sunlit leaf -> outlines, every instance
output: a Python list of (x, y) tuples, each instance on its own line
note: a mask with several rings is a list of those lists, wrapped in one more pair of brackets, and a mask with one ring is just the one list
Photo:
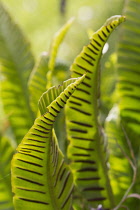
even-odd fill
[(86, 72), (85, 80), (81, 83), (69, 101), (66, 107), (66, 112), (68, 139), (70, 142), (68, 149), (68, 156), (71, 160), (71, 167), (74, 175), (74, 179), (76, 184), (78, 188), (82, 193), (84, 198), (91, 203), (91, 205), (95, 207), (102, 203), (104, 208), (114, 207), (114, 204), (112, 190), (110, 184), (108, 174), (107, 161), (106, 146), (106, 142), (103, 138), (98, 120), (98, 109), (99, 87), (99, 76), (98, 65), (102, 52), (103, 47), (112, 31), (122, 22), (124, 21), (124, 17), (119, 16), (116, 18), (113, 17), (111, 22), (102, 27), (96, 32), (92, 36), (88, 45), (84, 47), (82, 51), (76, 58), (71, 66), (72, 76), (73, 77), (81, 76)]
[(74, 18), (72, 18), (63, 26), (62, 27), (54, 36), (52, 43), (50, 55), (49, 65), (48, 65), (50, 70), (53, 71), (55, 64), (55, 62), (58, 50), (59, 47), (65, 37), (65, 36), (67, 33), (73, 22)]
[[(65, 164), (63, 156), (60, 150), (54, 134), (52, 131), (53, 125), (56, 117), (65, 104), (68, 99), (77, 87), (84, 78), (83, 77), (66, 87), (60, 95), (56, 95), (55, 99), (47, 107), (47, 112), (44, 110), (46, 113), (35, 120), (34, 124), (22, 141), (17, 149), (18, 153), (14, 155), (12, 162), (12, 182), (13, 192), (15, 193), (14, 200), (15, 209), (20, 210), (26, 209), (29, 210), (32, 208), (36, 210), (40, 209), (43, 210), (59, 209), (70, 210), (71, 208), (71, 197), (73, 190), (73, 180), (71, 172), (68, 166)], [(50, 94), (50, 92), (47, 93)]]

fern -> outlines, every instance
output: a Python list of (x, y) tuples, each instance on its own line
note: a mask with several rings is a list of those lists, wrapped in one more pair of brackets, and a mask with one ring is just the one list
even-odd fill
[(131, 1), (129, 0), (126, 5), (125, 16), (126, 14), (127, 19), (126, 23), (122, 26), (121, 33), (122, 34), (121, 39), (118, 46), (118, 64), (117, 62), (118, 80), (117, 91), (119, 98), (119, 104), (120, 112), (122, 119), (125, 124), (125, 126), (132, 142), (133, 149), (135, 150), (135, 154), (139, 152), (139, 141), (133, 139), (139, 139), (140, 135), (139, 122), (140, 124), (140, 110), (139, 106), (140, 92), (140, 81), (139, 79), (140, 71), (139, 67), (140, 63), (140, 51), (139, 36), (140, 32), (139, 28), (140, 24), (140, 15), (139, 11), (140, 7), (140, 2), (138, 1)]
[[(38, 108), (38, 101), (41, 96), (46, 90), (46, 85), (48, 81), (47, 74), (49, 71), (48, 63), (49, 61), (49, 56), (47, 53), (43, 53), (39, 59), (32, 72), (29, 79), (28, 85), (30, 93), (30, 102), (32, 109), (35, 114), (37, 114)], [(58, 60), (55, 65), (55, 71), (54, 69), (55, 75), (51, 82), (56, 85), (60, 84), (63, 81), (67, 79), (66, 76), (67, 65), (62, 62), (58, 62)], [(61, 77), (59, 76), (61, 73)], [(62, 76), (63, 74), (63, 78)]]
[(99, 97), (99, 76), (98, 65), (101, 55), (103, 47), (106, 41), (111, 33), (120, 23), (124, 21), (125, 17), (115, 16), (107, 21), (103, 27), (93, 34), (88, 45), (84, 47), (82, 52), (78, 55), (71, 67), (72, 77), (80, 76), (86, 72), (86, 76), (84, 81), (82, 82), (68, 102), (66, 112), (68, 139), (70, 142), (68, 149), (68, 156), (71, 160), (71, 166), (74, 176), (75, 183), (82, 193), (84, 198), (86, 198), (91, 205), (96, 207), (97, 204), (103, 204), (103, 206), (109, 208), (114, 206), (112, 191), (109, 180), (108, 173), (107, 163), (106, 148), (106, 143), (103, 139), (101, 132), (100, 126), (98, 122), (98, 103), (97, 101)]
[[(9, 15), (0, 2), (0, 55), (2, 88), (2, 99), (5, 112), (9, 119), (11, 135), (14, 135), (15, 142), (18, 144), (17, 151), (12, 160), (12, 188), (14, 195), (14, 203), (15, 209), (20, 210), (35, 208), (35, 210), (72, 209), (76, 210), (103, 209), (107, 210), (112, 209), (117, 210), (121, 208), (123, 203), (128, 206), (137, 209), (139, 202), (135, 202), (130, 199), (125, 200), (132, 197), (139, 198), (139, 185), (139, 172), (136, 159), (139, 161), (139, 142), (137, 139), (140, 135), (138, 124), (140, 120), (139, 112), (140, 86), (138, 77), (139, 73), (139, 10), (140, 6), (137, 0), (126, 1), (125, 15), (127, 16), (127, 22), (123, 26), (120, 32), (121, 38), (118, 47), (118, 55), (117, 68), (118, 76), (116, 92), (117, 103), (109, 113), (105, 126), (108, 142), (102, 130), (99, 119), (100, 77), (99, 64), (103, 48), (110, 35), (116, 27), (125, 20), (125, 16), (116, 16), (112, 17), (96, 32), (91, 36), (89, 44), (83, 48), (82, 52), (77, 56), (70, 68), (73, 77), (62, 84), (56, 87), (69, 77), (65, 70), (69, 69), (65, 63), (56, 60), (58, 49), (72, 23), (72, 19), (67, 22), (55, 35), (49, 53), (42, 54), (38, 62), (34, 65), (34, 58), (31, 52), (29, 43), (25, 38), (22, 32)], [(13, 210), (11, 186), (10, 163), (14, 150), (11, 142), (5, 135), (0, 141), (0, 181), (0, 210)], [(64, 113), (60, 112), (66, 103), (66, 114), (67, 134), (69, 142), (67, 156), (65, 156), (66, 152), (66, 148), (64, 122)], [(111, 93), (115, 86), (114, 83), (108, 85), (105, 80), (102, 87), (107, 89), (102, 93)], [(111, 96), (104, 106), (109, 110), (113, 103)], [(109, 148), (111, 156), (108, 161), (108, 148)], [(115, 64), (111, 57), (112, 64), (110, 72)], [(112, 79), (112, 73), (108, 74)], [(39, 117), (34, 121), (36, 115)], [(133, 193), (128, 196), (129, 191)], [(110, 172), (108, 166), (110, 162)], [(137, 179), (135, 184), (136, 174)]]
[(57, 88), (53, 88), (53, 91), (47, 93), (49, 99), (53, 97), (52, 101), (49, 106), (45, 107), (45, 114), (36, 119), (34, 124), (22, 141), (22, 142), (17, 149), (18, 153), (14, 155), (12, 163), (12, 180), (13, 192), (15, 193), (14, 200), (14, 204), (16, 209), (32, 209), (30, 208), (46, 210), (56, 209), (64, 209), (66, 210), (71, 209), (71, 196), (73, 189), (73, 182), (72, 175), (68, 166), (64, 163), (64, 159), (62, 154), (59, 149), (57, 141), (55, 136), (52, 132), (52, 128), (56, 117), (65, 104), (67, 100), (77, 87), (84, 77), (71, 84), (59, 94), (54, 96), (55, 92), (57, 92)]
[(34, 117), (30, 107), (29, 100), (29, 96), (28, 92), (27, 83), (28, 79), (34, 64), (34, 59), (32, 54), (30, 50), (30, 45), (26, 40), (22, 32), (19, 28), (13, 21), (1, 3), (0, 4), (0, 46), (1, 44), (0, 51), (1, 73), (3, 79), (1, 84), (2, 96), (3, 103), (5, 112), (9, 117), (10, 123), (17, 142), (18, 144), (27, 132), (31, 126), (33, 122)]
[(110, 175), (111, 183), (116, 202), (117, 203), (119, 202), (125, 193), (125, 192), (129, 187), (132, 181), (132, 171), (131, 166), (128, 160), (123, 153), (122, 151), (123, 149), (129, 158), (130, 156), (130, 150), (128, 146), (128, 143), (125, 136), (123, 131), (122, 128), (119, 110), (118, 106), (116, 105), (111, 109), (107, 118), (106, 117), (105, 130), (107, 135), (109, 148), (110, 148), (110, 155), (109, 159), (110, 167)]
[[(111, 153), (110, 161), (111, 165), (111, 173), (113, 176), (112, 180), (113, 188), (114, 193), (117, 201), (122, 199), (120, 198), (129, 188), (130, 184), (133, 183), (133, 171), (130, 166), (130, 161), (134, 162), (131, 154), (129, 149), (128, 151), (128, 143), (126, 139), (126, 136), (122, 135), (122, 125), (126, 132), (128, 138), (131, 144), (131, 150), (134, 151), (134, 157), (139, 163), (139, 139), (140, 135), (139, 124), (140, 120), (139, 109), (140, 89), (139, 76), (140, 73), (139, 68), (140, 63), (139, 58), (140, 54), (139, 45), (139, 34), (140, 16), (139, 12), (140, 6), (140, 1), (135, 1), (128, 0), (130, 1), (126, 1), (125, 7), (124, 14), (128, 20), (122, 25), (120, 32), (120, 40), (118, 44), (117, 59), (117, 66), (116, 70), (118, 75), (117, 81), (118, 79), (116, 90), (117, 108), (114, 107), (110, 113), (107, 119), (111, 119), (106, 123), (107, 125), (106, 130), (109, 137), (109, 142)], [(137, 174), (137, 178), (135, 181), (135, 185), (131, 191), (131, 192), (135, 192), (140, 193), (139, 188), (140, 181), (139, 176), (139, 165), (136, 165)], [(131, 199), (126, 200), (126, 205), (133, 209), (137, 209), (139, 205), (139, 200), (135, 200), (135, 202)], [(129, 161), (127, 161), (125, 156), (122, 153), (118, 146), (119, 145), (126, 153), (129, 159)], [(112, 114), (114, 109), (118, 109), (117, 113)], [(119, 168), (114, 163), (118, 163), (119, 166), (121, 162), (121, 168)], [(112, 149), (116, 146), (116, 150)]]
[(12, 210), (14, 209), (12, 201), (12, 197), (11, 180), (11, 175), (10, 170), (11, 166), (10, 164), (12, 157), (14, 153), (14, 149), (11, 143), (9, 138), (5, 136), (1, 137), (0, 138), (0, 210)]

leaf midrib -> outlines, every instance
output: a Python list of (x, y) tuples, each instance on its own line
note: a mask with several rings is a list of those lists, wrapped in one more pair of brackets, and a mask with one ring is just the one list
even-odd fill
[[(50, 170), (51, 166), (51, 160), (50, 156), (51, 158), (50, 151), (51, 145), (51, 141), (50, 139), (46, 139), (49, 141), (49, 145), (47, 146), (49, 146), (49, 150), (48, 155), (46, 152), (47, 165), (48, 167), (46, 169), (47, 173), (46, 171), (46, 178), (48, 181), (48, 189), (50, 197), (51, 204), (49, 205), (52, 206), (52, 210), (56, 210), (55, 209), (59, 210), (58, 207), (57, 202), (58, 204), (56, 197), (55, 191), (54, 189), (52, 177), (51, 172), (51, 168)], [(50, 131), (50, 136), (51, 140), (52, 138), (56, 138), (52, 136), (54, 135), (53, 131)]]

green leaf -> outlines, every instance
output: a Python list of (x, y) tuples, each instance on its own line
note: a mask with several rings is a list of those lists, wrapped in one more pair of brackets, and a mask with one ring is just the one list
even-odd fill
[[(47, 73), (49, 73), (48, 64), (49, 57), (47, 53), (42, 53), (42, 54), (38, 62), (32, 72), (30, 77), (28, 85), (29, 85), (30, 97), (30, 101), (33, 112), (37, 115), (38, 109), (38, 103), (39, 99), (41, 96), (46, 90), (47, 89), (46, 86), (50, 86), (48, 84), (48, 77)], [(60, 61), (56, 61), (55, 67), (53, 73), (53, 75), (51, 83), (56, 85), (60, 84), (67, 79), (68, 75), (68, 67), (64, 62)], [(55, 126), (54, 124), (56, 134), (59, 140), (59, 144), (61, 149), (64, 153), (65, 155), (66, 151), (66, 136), (65, 132), (58, 132), (63, 129), (64, 125), (64, 115), (63, 111), (59, 114), (58, 118), (60, 118), (55, 122)]]
[[(29, 89), (30, 93), (30, 101), (32, 109), (35, 114), (37, 114), (38, 108), (38, 102), (42, 94), (46, 91), (46, 87), (48, 82), (47, 78), (47, 74), (49, 71), (48, 64), (49, 58), (49, 54), (48, 56), (47, 52), (44, 52), (40, 57), (31, 74), (30, 77), (28, 84)], [(57, 61), (55, 66), (54, 73), (54, 77), (51, 79), (54, 79), (50, 82), (56, 85), (60, 84), (60, 82), (66, 80), (66, 71), (68, 67), (62, 62)]]
[[(59, 87), (54, 86), (44, 93), (43, 94), (40, 99), (39, 102), (39, 109), (42, 115), (43, 114), (47, 111), (47, 109), (46, 107), (62, 92), (67, 86), (76, 81), (76, 79), (70, 79), (68, 80), (63, 82), (63, 84), (58, 86)], [(65, 123), (65, 119), (63, 109), (62, 111), (58, 116), (58, 120), (55, 122), (54, 127), (55, 132), (59, 142), (60, 148), (64, 155), (66, 155), (67, 142), (66, 139), (66, 133), (64, 129), (63, 132), (59, 132), (64, 128)]]
[(116, 97), (114, 93), (115, 87), (117, 81), (116, 68), (117, 57), (116, 53), (113, 53), (105, 63), (105, 65), (103, 69), (102, 68), (101, 79), (101, 106), (102, 116), (104, 116), (104, 120), (108, 113), (109, 111), (112, 107), (114, 103), (115, 101), (116, 103)]
[(37, 114), (38, 108), (38, 101), (41, 96), (46, 89), (47, 80), (46, 75), (49, 69), (48, 68), (48, 63), (49, 57), (48, 59), (48, 55), (45, 51), (40, 57), (39, 60), (35, 66), (30, 76), (28, 84), (30, 93), (30, 102), (32, 109), (35, 114)]
[(59, 47), (66, 35), (73, 22), (74, 18), (72, 18), (63, 26), (62, 27), (54, 36), (53, 38), (51, 50), (50, 55), (49, 65), (48, 65), (50, 70), (52, 71), (54, 70), (55, 62), (58, 50)]
[(134, 150), (137, 155), (139, 151), (140, 139), (140, 131), (139, 127), (140, 119), (140, 78), (139, 80), (140, 72), (140, 38), (139, 40), (140, 34), (140, 12), (139, 14), (140, 6), (140, 1), (131, 1), (129, 0), (125, 6), (125, 14), (127, 17), (127, 21), (123, 25), (121, 29), (121, 34), (120, 41), (118, 45), (118, 61), (117, 65), (118, 81), (117, 89), (120, 112), (122, 119), (132, 144)]
[(5, 112), (9, 117), (10, 123), (15, 135), (18, 144), (32, 124), (34, 119), (33, 114), (30, 108), (29, 101), (29, 96), (27, 87), (27, 83), (29, 75), (34, 64), (34, 59), (32, 54), (30, 51), (30, 45), (26, 40), (22, 32), (19, 28), (13, 21), (1, 3), (0, 4), (0, 54), (1, 72), (3, 80), (1, 83), (2, 97), (3, 104)]
[(132, 181), (132, 172), (130, 164), (128, 160), (122, 152), (122, 150), (126, 153), (129, 158), (131, 159), (130, 151), (128, 145), (126, 138), (121, 127), (120, 115), (118, 106), (117, 105), (113, 107), (109, 113), (108, 117), (106, 119), (105, 126), (105, 130), (108, 140), (108, 145), (110, 152), (109, 162), (110, 164), (110, 178), (113, 191), (113, 192), (115, 196), (116, 203), (120, 203), (119, 202), (129, 187)]
[(55, 68), (56, 58), (58, 51), (59, 47), (68, 31), (73, 21), (73, 18), (72, 18), (63, 26), (62, 27), (55, 35), (54, 35), (51, 47), (50, 53), (50, 57), (48, 65), (49, 71), (46, 76), (47, 76), (47, 89), (51, 87), (53, 84), (53, 79), (55, 75)]
[(73, 179), (69, 167), (65, 164), (63, 156), (58, 146), (55, 136), (52, 132), (53, 125), (56, 117), (65, 104), (67, 100), (77, 87), (84, 78), (83, 76), (75, 82), (69, 85), (56, 99), (51, 102), (47, 108), (48, 111), (43, 115), (36, 119), (34, 124), (22, 141), (17, 149), (18, 153), (14, 155), (12, 162), (12, 182), (13, 192), (15, 193), (14, 200), (15, 209), (20, 210), (26, 209), (29, 210), (32, 208), (36, 210), (40, 209), (45, 210), (57, 209), (58, 210), (62, 209), (66, 210), (71, 209), (71, 196), (73, 189)]
[[(40, 99), (39, 102), (39, 109), (42, 115), (43, 114), (48, 110), (46, 108), (55, 98), (56, 97), (69, 85), (75, 81), (77, 80), (75, 79), (70, 79), (68, 80), (63, 82), (63, 84), (58, 86), (59, 87), (54, 86), (44, 93), (43, 94)], [(63, 132), (59, 132), (64, 128), (65, 124), (65, 119), (63, 109), (62, 111), (58, 116), (58, 120), (55, 122), (54, 127), (55, 132), (57, 137), (59, 141), (59, 146), (60, 144), (61, 151), (63, 151), (63, 154), (67, 155), (66, 154), (66, 146), (67, 148), (66, 133), (64, 129)]]
[(81, 53), (77, 57), (71, 67), (72, 77), (82, 76), (86, 71), (86, 75), (85, 79), (79, 86), (68, 102), (66, 107), (67, 127), (68, 139), (70, 142), (68, 149), (68, 156), (71, 160), (71, 166), (74, 176), (75, 183), (78, 187), (82, 193), (84, 198), (85, 198), (90, 202), (92, 206), (96, 207), (102, 203), (104, 208), (109, 208), (114, 206), (113, 197), (108, 175), (107, 159), (106, 148), (106, 142), (103, 138), (100, 126), (98, 122), (98, 109), (99, 87), (99, 76), (98, 65), (102, 52), (103, 47), (108, 38), (111, 33), (125, 18), (121, 16), (116, 16), (118, 17), (113, 18), (96, 32), (92, 36), (88, 45), (84, 47)]
[(10, 165), (12, 157), (14, 153), (14, 149), (11, 144), (10, 140), (7, 137), (3, 136), (5, 137), (0, 137), (0, 210), (13, 210), (12, 196), (11, 181), (11, 171), (10, 169), (11, 165)]
[(63, 82), (63, 84), (58, 86), (59, 87), (54, 86), (50, 88), (49, 89), (48, 91), (44, 92), (40, 98), (39, 103), (39, 109), (42, 115), (48, 111), (47, 108), (49, 105), (50, 104), (56, 99), (54, 98), (57, 98), (61, 93), (62, 92), (66, 89), (66, 87), (75, 82), (78, 79), (70, 79), (68, 80)]
[(31, 96), (30, 98), (31, 102), (31, 106), (34, 113), (37, 114), (37, 104), (39, 99), (43, 92), (44, 92), (54, 84), (56, 85), (59, 84), (60, 81), (63, 81), (67, 79), (66, 72), (67, 67), (64, 63), (56, 61), (57, 52), (59, 47), (65, 36), (73, 21), (72, 17), (55, 35), (52, 42), (51, 50), (49, 54), (45, 52), (43, 53), (42, 54), (38, 62), (35, 66), (30, 77), (28, 85), (29, 85), (29, 89)]
[[(140, 34), (140, 2), (136, 0), (132, 1), (133, 0), (127, 0), (125, 6), (124, 13), (127, 17), (127, 21), (123, 24), (120, 33), (121, 33), (120, 40), (118, 44), (118, 59), (117, 66), (118, 82), (116, 90), (118, 98), (118, 105), (120, 113), (122, 123), (125, 129), (129, 139), (131, 143), (132, 150), (134, 151), (135, 157), (139, 164), (140, 160), (139, 156), (140, 146), (140, 131), (139, 127), (140, 121), (140, 82), (139, 78), (140, 74)], [(131, 193), (140, 193), (140, 188), (138, 187), (140, 184), (140, 167), (137, 163), (137, 177), (133, 188)], [(128, 199), (129, 204), (128, 207), (136, 210), (139, 205), (140, 207), (140, 201), (138, 200)], [(126, 166), (126, 173), (131, 175), (131, 172)], [(122, 141), (126, 141), (124, 138)]]

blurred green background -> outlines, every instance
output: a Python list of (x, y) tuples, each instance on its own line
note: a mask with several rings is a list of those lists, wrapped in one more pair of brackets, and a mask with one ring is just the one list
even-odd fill
[[(88, 36), (87, 32), (90, 28), (94, 31), (98, 29), (106, 20), (108, 18), (113, 15), (122, 14), (122, 7), (123, 9), (124, 0), (78, 0), (74, 1), (70, 0), (17, 0), (3, 0), (3, 2), (10, 12), (14, 19), (20, 26), (23, 30), (27, 37), (31, 43), (33, 53), (37, 58), (41, 53), (43, 51), (48, 51), (54, 34), (70, 17), (75, 17), (74, 23), (60, 48), (58, 56), (61, 59), (68, 61), (69, 65), (73, 61), (74, 57), (79, 53), (82, 48), (88, 41)], [(110, 42), (112, 42), (107, 57), (114, 49), (116, 41), (117, 33), (115, 33), (111, 38)]]
[[(10, 13), (14, 20), (20, 27), (31, 44), (31, 48), (33, 53), (37, 60), (42, 52), (49, 51), (54, 34), (72, 17), (75, 17), (75, 20), (73, 24), (60, 47), (58, 54), (58, 59), (63, 61), (70, 65), (74, 59), (79, 53), (83, 47), (85, 45), (89, 43), (88, 32), (90, 30), (95, 31), (99, 29), (110, 16), (116, 15), (120, 14), (121, 16), (124, 4), (124, 0), (77, 0), (75, 1), (69, 0), (9, 0), (1, 0)], [(117, 28), (114, 34), (112, 34), (108, 42), (109, 44), (109, 48), (108, 53), (104, 54), (104, 55), (101, 61), (102, 70), (105, 70), (104, 64), (109, 58), (110, 54), (114, 52), (117, 43), (119, 30)], [(2, 106), (0, 99), (0, 111), (1, 113), (0, 122), (4, 122), (5, 117)], [(107, 115), (108, 110), (103, 110), (102, 115), (106, 115), (103, 118)], [(109, 103), (107, 97), (107, 105)], [(106, 92), (102, 94), (103, 96)], [(2, 129), (0, 125), (0, 130)]]
[[(108, 18), (114, 15), (119, 15), (123, 14), (123, 9), (125, 0), (78, 0), (74, 1), (70, 0), (7, 0), (1, 0), (4, 5), (5, 5), (15, 21), (22, 29), (25, 35), (30, 42), (33, 53), (37, 60), (41, 53), (45, 51), (49, 51), (54, 34), (72, 17), (75, 17), (75, 20), (73, 24), (60, 47), (58, 54), (58, 58), (66, 62), (70, 65), (75, 57), (79, 54), (84, 45), (87, 45), (89, 41), (88, 34), (89, 30), (95, 31), (99, 29), (104, 23)], [(115, 87), (116, 74), (115, 73), (115, 68), (117, 56), (111, 53), (116, 52), (116, 48), (120, 35), (118, 35), (120, 26), (111, 36), (108, 42), (109, 44), (109, 48), (108, 53), (104, 54), (101, 63), (102, 70), (101, 89), (101, 100), (100, 104), (101, 112), (101, 121), (103, 125), (104, 120), (108, 114), (114, 103), (118, 99), (115, 94), (112, 94)], [(0, 121), (0, 131), (6, 130), (9, 125), (7, 119), (8, 117), (4, 115), (2, 107), (1, 100), (0, 101), (0, 114), (1, 112)], [(110, 60), (108, 59), (111, 54)]]

